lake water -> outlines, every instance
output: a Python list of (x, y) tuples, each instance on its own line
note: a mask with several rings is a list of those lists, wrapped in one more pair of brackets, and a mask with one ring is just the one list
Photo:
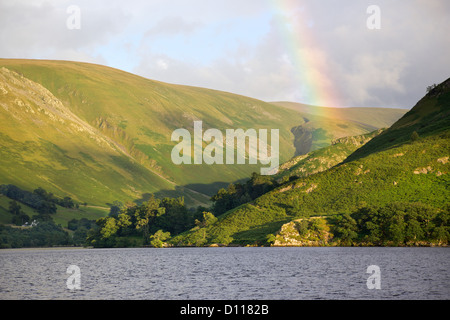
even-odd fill
[[(34, 249), (0, 250), (0, 299), (17, 299), (112, 300), (288, 300), (391, 299), (450, 300), (450, 277), (449, 266), (450, 250), (446, 248), (254, 248), (105, 249)], [(72, 276), (66, 270), (71, 265), (79, 266), (80, 290), (70, 290), (67, 285), (67, 279)], [(379, 267), (380, 289), (368, 289), (367, 279), (372, 276), (366, 269), (373, 264)]]

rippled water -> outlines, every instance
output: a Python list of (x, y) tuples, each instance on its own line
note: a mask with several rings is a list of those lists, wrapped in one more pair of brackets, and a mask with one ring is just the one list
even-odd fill
[[(0, 250), (0, 299), (69, 299), (204, 300), (261, 300), (366, 299), (433, 299), (446, 300), (450, 298), (450, 279), (449, 266), (450, 250), (446, 248), (180, 248), (176, 249), (42, 249)], [(70, 265), (79, 266), (81, 273), (80, 290), (69, 290), (66, 283), (71, 274), (65, 273)], [(367, 280), (371, 276), (366, 269), (373, 264), (380, 267), (381, 290), (368, 290)]]

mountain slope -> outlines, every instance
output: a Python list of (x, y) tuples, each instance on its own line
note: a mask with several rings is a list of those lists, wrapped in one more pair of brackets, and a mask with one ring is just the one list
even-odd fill
[(119, 144), (77, 116), (49, 91), (39, 84), (5, 68), (0, 68), (1, 85), (0, 118), (3, 125), (0, 132), (1, 150), (0, 165), (1, 163), (0, 178), (3, 183), (13, 183), (33, 190), (39, 186), (48, 186), (57, 193), (67, 194), (74, 198), (95, 204), (100, 204), (97, 199), (102, 199), (101, 205), (119, 199), (123, 199), (125, 195), (131, 198), (139, 198), (142, 194), (133, 192), (133, 188), (141, 188), (153, 192), (171, 188), (171, 183), (146, 169), (126, 153)]
[(155, 193), (159, 196), (186, 196), (186, 202), (192, 205), (205, 204), (216, 190), (211, 184), (226, 183), (247, 177), (251, 172), (259, 170), (260, 165), (212, 166), (205, 165), (177, 166), (171, 162), (171, 150), (177, 144), (170, 140), (174, 129), (185, 128), (192, 132), (194, 120), (203, 120), (203, 129), (216, 128), (222, 131), (229, 129), (280, 129), (280, 161), (288, 160), (295, 152), (292, 142), (293, 138), (290, 129), (303, 121), (297, 112), (277, 107), (261, 101), (224, 92), (192, 87), (173, 85), (153, 81), (111, 68), (90, 64), (60, 61), (22, 60), (12, 60), (0, 59), (1, 74), (0, 91), (0, 117), (5, 125), (0, 128), (2, 165), (0, 169), (0, 183), (11, 183), (31, 190), (40, 186), (61, 195), (71, 195), (74, 199), (100, 205), (117, 200), (124, 201), (143, 198), (149, 193)]
[(216, 128), (223, 132), (227, 129), (280, 129), (280, 164), (296, 154), (330, 144), (334, 138), (370, 132), (377, 128), (369, 123), (361, 124), (351, 120), (310, 115), (261, 101), (225, 92), (186, 86), (168, 84), (147, 79), (112, 68), (92, 64), (62, 61), (0, 59), (0, 117), (4, 124), (0, 129), (0, 183), (6, 184), (10, 183), (26, 189), (32, 190), (40, 186), (60, 196), (68, 195), (79, 201), (102, 206), (115, 200), (126, 201), (146, 198), (150, 192), (160, 196), (186, 196), (186, 203), (193, 206), (208, 204), (210, 196), (216, 193), (219, 188), (241, 179), (247, 178), (253, 172), (258, 172), (262, 165), (175, 165), (171, 160), (171, 152), (176, 143), (171, 141), (173, 130), (186, 127), (192, 134), (194, 120), (203, 121), (203, 129)]
[(335, 119), (348, 120), (372, 126), (378, 128), (385, 128), (389, 127), (405, 114), (409, 110), (394, 108), (361, 108), (356, 107), (350, 108), (338, 108), (322, 107), (290, 102), (271, 102), (274, 104), (298, 111), (305, 114), (314, 115)]
[[(205, 228), (197, 229), (173, 239), (173, 243), (187, 245), (194, 243), (199, 239), (205, 239), (202, 243), (237, 243), (242, 244), (265, 243), (266, 236), (279, 230), (284, 223), (301, 218), (315, 216), (331, 216), (346, 213), (352, 213), (365, 206), (385, 206), (396, 202), (413, 203), (422, 203), (441, 210), (448, 210), (448, 201), (450, 194), (448, 189), (449, 179), (450, 132), (448, 124), (450, 116), (449, 111), (450, 89), (446, 82), (437, 87), (438, 95), (432, 92), (423, 99), (406, 115), (389, 129), (387, 134), (381, 134), (370, 141), (353, 154), (359, 153), (364, 148), (370, 152), (364, 152), (364, 157), (359, 156), (342, 164), (325, 171), (289, 182), (251, 202), (234, 209), (220, 216), (216, 223)], [(419, 128), (423, 136), (418, 139), (406, 140), (411, 130)], [(402, 143), (383, 145), (386, 136), (391, 138), (397, 136)], [(379, 149), (370, 147), (371, 143)]]
[(0, 59), (0, 117), (4, 125), (0, 129), (0, 183), (10, 183), (31, 190), (41, 186), (58, 195), (68, 195), (79, 201), (102, 206), (115, 200), (126, 201), (136, 199), (145, 199), (150, 192), (160, 196), (185, 196), (189, 205), (207, 204), (211, 195), (224, 185), (248, 177), (251, 172), (258, 172), (261, 165), (236, 165), (232, 166), (214, 165), (174, 165), (171, 160), (171, 150), (177, 144), (171, 141), (171, 134), (175, 129), (186, 128), (192, 133), (194, 120), (203, 120), (203, 129), (216, 128), (223, 132), (227, 129), (280, 129), (280, 161), (285, 162), (297, 153), (319, 146), (330, 145), (333, 138), (372, 131), (373, 125), (356, 125), (356, 132), (349, 121), (315, 116), (316, 124), (328, 129), (324, 136), (318, 127), (310, 127), (310, 120), (297, 111), (238, 95), (207, 89), (168, 84), (150, 80), (115, 69), (92, 64), (62, 61)]
[(399, 146), (410, 141), (413, 133), (417, 132), (418, 136), (426, 137), (437, 133), (446, 131), (450, 129), (450, 79), (448, 79), (433, 89), (417, 103), (415, 107), (408, 112), (388, 129), (350, 156), (346, 161), (349, 161), (363, 157), (375, 152)]
[(281, 165), (279, 171), (275, 177), (277, 179), (283, 179), (283, 180), (295, 178), (305, 177), (316, 173), (324, 171), (342, 162), (343, 161), (356, 150), (381, 133), (383, 129), (378, 130), (367, 134), (349, 137), (346, 137), (333, 140), (330, 146), (309, 152), (308, 154), (295, 157)]
[(290, 102), (272, 102), (272, 104), (298, 111), (302, 116), (305, 122), (292, 129), (292, 131), (295, 137), (296, 155), (303, 155), (315, 150), (328, 146), (332, 140), (350, 136), (354, 136), (368, 133), (381, 128), (388, 128), (396, 121), (406, 113), (407, 109), (369, 108), (335, 108), (319, 107)]

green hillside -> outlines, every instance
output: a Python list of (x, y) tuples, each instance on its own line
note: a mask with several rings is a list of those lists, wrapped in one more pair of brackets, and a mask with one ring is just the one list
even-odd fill
[(82, 202), (105, 205), (104, 203), (127, 197), (136, 198), (142, 196), (140, 190), (157, 191), (171, 188), (171, 184), (146, 168), (134, 158), (126, 154), (120, 145), (81, 119), (46, 89), (37, 83), (3, 67), (0, 71), (2, 89), (0, 118), (3, 125), (0, 131), (1, 150), (0, 165), (0, 180), (3, 184), (11, 183), (32, 191), (39, 186), (44, 186), (56, 194), (67, 195)]
[(388, 129), (349, 157), (346, 161), (351, 161), (368, 155), (372, 153), (400, 146), (410, 141), (414, 132), (416, 132), (418, 137), (425, 137), (434, 135), (440, 132), (444, 132), (450, 130), (450, 78), (438, 86), (433, 89), (423, 98), (419, 101), (415, 107), (408, 112)]
[[(370, 132), (379, 127), (374, 123), (357, 123), (351, 120), (310, 115), (257, 100), (229, 93), (200, 88), (168, 84), (150, 80), (112, 68), (91, 64), (62, 61), (0, 59), (0, 119), (2, 123), (0, 130), (0, 184), (13, 184), (30, 191), (40, 186), (61, 197), (69, 196), (78, 201), (94, 205), (104, 206), (115, 201), (145, 200), (151, 194), (174, 197), (183, 196), (189, 206), (208, 205), (209, 199), (220, 188), (232, 182), (249, 177), (252, 172), (258, 172), (261, 165), (174, 165), (171, 160), (171, 152), (176, 143), (171, 141), (171, 134), (175, 129), (184, 128), (192, 131), (195, 119), (203, 121), (203, 129), (216, 128), (223, 132), (227, 129), (280, 129), (280, 162), (288, 161), (294, 155), (329, 145), (336, 138)], [(315, 126), (311, 126), (313, 116)]]
[(276, 105), (300, 112), (305, 122), (292, 129), (295, 139), (296, 155), (303, 155), (307, 153), (330, 145), (330, 141), (344, 137), (353, 136), (369, 133), (380, 128), (388, 128), (408, 111), (404, 109), (374, 108), (334, 108), (320, 107), (290, 102), (271, 102)]
[[(110, 209), (108, 208), (81, 206), (77, 209), (73, 208), (71, 209), (57, 206), (57, 213), (52, 216), (53, 221), (57, 224), (63, 226), (61, 227), (67, 228), (69, 221), (73, 219), (81, 219), (85, 218), (87, 219), (94, 220), (98, 219), (107, 215)], [(11, 220), (12, 216), (8, 211), (10, 202), (13, 200), (1, 194), (0, 195), (0, 224), (11, 224)], [(31, 219), (32, 217), (37, 215), (37, 212), (32, 208), (20, 202), (21, 210)]]
[(348, 120), (378, 128), (387, 128), (394, 124), (399, 119), (408, 111), (407, 109), (389, 108), (372, 108), (368, 107), (338, 108), (322, 107), (290, 102), (270, 102), (273, 104), (298, 111), (304, 114), (319, 116), (333, 119)]
[(342, 162), (356, 150), (381, 133), (383, 129), (378, 130), (367, 134), (336, 139), (332, 141), (331, 145), (308, 153), (308, 154), (295, 157), (281, 165), (278, 174), (273, 178), (284, 180), (303, 177), (324, 171)]
[[(143, 198), (150, 193), (156, 193), (160, 196), (184, 196), (191, 205), (206, 204), (215, 190), (208, 185), (220, 182), (228, 183), (245, 177), (260, 168), (254, 165), (238, 166), (175, 166), (171, 160), (171, 151), (175, 144), (171, 139), (172, 132), (179, 128), (192, 129), (194, 120), (203, 120), (204, 129), (215, 128), (222, 130), (230, 128), (280, 128), (280, 158), (287, 161), (294, 153), (290, 128), (303, 121), (296, 112), (284, 109), (256, 100), (223, 92), (191, 87), (170, 85), (149, 80), (114, 69), (90, 64), (56, 61), (12, 60), (0, 60), (1, 72), (0, 116), (4, 125), (0, 130), (1, 157), (0, 182), (11, 183), (30, 190), (42, 185), (56, 194), (69, 195), (79, 201), (102, 205), (115, 200), (125, 201)], [(194, 190), (188, 189), (184, 185), (191, 185)]]
[[(369, 209), (373, 208), (384, 208), (393, 204), (402, 203), (399, 207), (417, 206), (431, 208), (426, 210), (444, 213), (445, 219), (440, 219), (439, 232), (443, 230), (444, 237), (450, 237), (448, 228), (449, 170), (450, 138), (449, 121), (450, 85), (448, 80), (433, 90), (407, 114), (390, 128), (367, 143), (350, 156), (347, 161), (328, 170), (302, 178), (287, 182), (253, 201), (232, 210), (218, 217), (218, 221), (203, 228), (195, 228), (188, 232), (171, 240), (174, 245), (210, 244), (214, 243), (231, 244), (266, 244), (268, 235), (277, 233), (283, 225), (293, 220), (311, 217), (336, 217), (345, 214), (352, 214), (367, 207), (367, 212), (386, 212), (386, 209)], [(411, 136), (415, 130), (420, 134)]]

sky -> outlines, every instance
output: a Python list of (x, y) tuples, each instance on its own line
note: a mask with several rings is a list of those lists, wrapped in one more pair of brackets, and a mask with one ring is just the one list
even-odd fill
[(151, 79), (170, 83), (197, 86), (230, 92), (268, 101), (289, 101), (331, 107), (367, 107), (412, 108), (426, 92), (426, 86), (443, 81), (450, 77), (450, 0), (181, 0), (69, 0), (0, 0), (0, 58), (46, 59), (79, 61), (100, 64), (116, 68)]

